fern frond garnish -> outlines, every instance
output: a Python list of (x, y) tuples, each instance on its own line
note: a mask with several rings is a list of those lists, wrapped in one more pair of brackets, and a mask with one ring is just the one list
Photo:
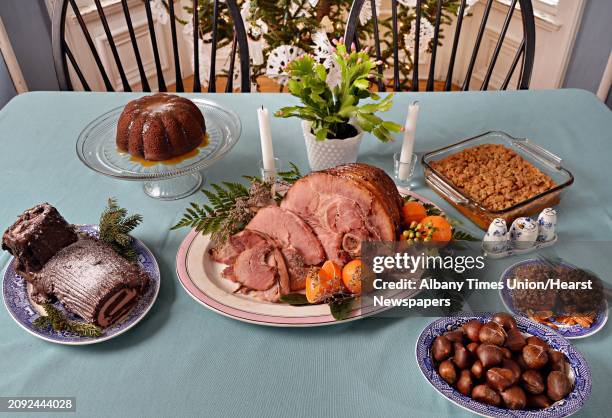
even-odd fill
[[(249, 182), (249, 186), (240, 183), (230, 182), (223, 182), (219, 184), (211, 184), (208, 189), (202, 189), (202, 193), (206, 196), (209, 204), (199, 204), (195, 202), (191, 202), (178, 222), (170, 230), (174, 230), (185, 227), (194, 229), (203, 234), (211, 234), (212, 241), (216, 244), (222, 244), (231, 236), (243, 230), (256, 213), (258, 209), (274, 203), (278, 196), (273, 191), (273, 184), (258, 177), (245, 175), (241, 176)], [(291, 170), (284, 172), (278, 173), (278, 180), (282, 182), (293, 183), (302, 177), (299, 169), (294, 163), (290, 163)]]
[(109, 197), (107, 206), (101, 216), (99, 224), (100, 234), (100, 240), (111, 246), (118, 254), (131, 261), (135, 261), (137, 253), (131, 248), (131, 240), (129, 233), (139, 225), (142, 221), (142, 216), (138, 214), (128, 215), (127, 210), (118, 206), (116, 199)]
[(40, 316), (32, 322), (36, 328), (44, 329), (50, 326), (56, 331), (66, 331), (85, 337), (93, 338), (101, 336), (104, 330), (96, 325), (89, 323), (78, 321), (68, 319), (64, 312), (63, 312), (50, 303), (47, 303), (42, 305), (47, 315), (45, 316)]
[(298, 167), (294, 162), (290, 162), (291, 169), (286, 171), (282, 171), (277, 173), (278, 177), (283, 181), (287, 183), (292, 184), (298, 180), (303, 177)]

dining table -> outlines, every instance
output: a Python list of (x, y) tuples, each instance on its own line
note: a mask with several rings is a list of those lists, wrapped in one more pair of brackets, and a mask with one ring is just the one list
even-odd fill
[[(442, 397), (422, 376), (415, 358), (415, 344), (420, 331), (436, 318), (424, 316), (375, 317), (311, 328), (268, 327), (241, 322), (206, 309), (183, 290), (176, 276), (176, 254), (189, 230), (172, 230), (190, 201), (207, 202), (202, 192), (176, 201), (159, 201), (144, 194), (140, 183), (107, 177), (87, 168), (77, 157), (76, 140), (89, 121), (146, 93), (32, 92), (18, 95), (0, 111), (0, 231), (11, 225), (22, 211), (44, 201), (54, 205), (68, 221), (77, 224), (96, 224), (109, 197), (115, 197), (121, 206), (144, 217), (143, 224), (132, 233), (153, 251), (162, 273), (159, 297), (148, 315), (130, 331), (112, 340), (85, 346), (58, 345), (35, 338), (17, 325), (3, 306), (0, 311), (0, 396), (67, 396), (76, 398), (76, 412), (67, 416), (120, 417), (124, 416), (287, 417), (291, 416), (368, 417), (426, 416), (437, 417), (472, 415)], [(392, 108), (383, 117), (403, 124), (409, 104), (418, 99), (420, 110), (414, 150), (418, 155), (490, 131), (503, 131), (514, 137), (528, 138), (563, 158), (563, 164), (576, 178), (559, 203), (559, 236), (567, 240), (607, 243), (612, 238), (612, 112), (590, 92), (572, 89), (492, 92), (396, 92)], [(211, 100), (236, 112), (243, 128), (237, 145), (220, 161), (203, 172), (207, 185), (224, 181), (243, 181), (242, 175), (258, 175), (261, 150), (256, 109), (264, 105), (271, 113), (286, 105), (297, 104), (297, 98), (281, 93), (228, 94), (224, 93), (183, 94)], [(590, 364), (593, 391), (579, 416), (606, 416), (612, 409), (610, 382), (612, 375), (612, 332), (610, 323), (595, 335), (572, 342)], [(285, 163), (293, 162), (304, 172), (310, 171), (299, 119), (270, 118), (275, 156)], [(377, 166), (393, 175), (393, 154), (401, 148), (401, 133), (394, 142), (384, 143), (366, 133), (357, 160)], [(484, 233), (425, 185), (420, 164), (416, 168), (413, 191), (431, 200), (473, 234), (481, 238)], [(0, 271), (4, 271), (12, 258), (7, 251), (0, 253)]]

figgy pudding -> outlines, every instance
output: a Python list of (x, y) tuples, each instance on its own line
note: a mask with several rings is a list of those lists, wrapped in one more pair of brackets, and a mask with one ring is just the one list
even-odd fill
[(487, 322), (482, 323), (477, 320), (470, 320), (457, 329), (448, 332), (435, 338), (430, 349), (436, 369), (444, 381), (455, 388), (462, 394), (485, 404), (512, 409), (537, 409), (546, 408), (567, 396), (573, 390), (573, 384), (568, 375), (570, 367), (565, 354), (553, 349), (542, 338), (522, 334), (518, 328), (514, 317), (506, 313), (497, 313)]

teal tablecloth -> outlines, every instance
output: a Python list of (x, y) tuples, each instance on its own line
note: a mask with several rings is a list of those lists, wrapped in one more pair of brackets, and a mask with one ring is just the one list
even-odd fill
[[(44, 92), (20, 95), (0, 111), (0, 230), (8, 226), (21, 211), (45, 200), (56, 206), (67, 219), (75, 223), (95, 223), (108, 196), (116, 196), (122, 205), (144, 215), (145, 223), (135, 233), (155, 252), (161, 268), (162, 282), (159, 299), (146, 319), (130, 332), (114, 340), (94, 346), (80, 347), (59, 346), (39, 340), (20, 329), (2, 306), (0, 312), (0, 396), (76, 396), (78, 416), (363, 416), (446, 416), (466, 413), (441, 397), (423, 380), (414, 358), (415, 337), (432, 318), (369, 319), (331, 327), (307, 329), (275, 329), (246, 324), (217, 315), (194, 302), (180, 287), (175, 274), (175, 254), (187, 231), (169, 232), (188, 200), (161, 203), (144, 196), (138, 183), (114, 180), (91, 171), (78, 160), (75, 151), (76, 138), (85, 125), (100, 114), (137, 96), (130, 94)], [(566, 239), (609, 240), (612, 233), (612, 113), (591, 94), (576, 90), (552, 91), (418, 94), (421, 110), (415, 151), (423, 152), (490, 130), (504, 130), (513, 136), (528, 137), (562, 156), (577, 180), (561, 202), (560, 232)], [(272, 111), (294, 99), (280, 94), (205, 95), (235, 110), (242, 118), (243, 134), (233, 152), (206, 173), (209, 181), (236, 180), (243, 173), (256, 174), (260, 152), (255, 108), (263, 104)], [(612, 381), (612, 328), (609, 324), (601, 333), (574, 343), (590, 363), (593, 376), (593, 394), (581, 413), (587, 416), (608, 416), (612, 408), (610, 389)], [(271, 120), (277, 156), (307, 169), (305, 147), (297, 120)], [(381, 144), (368, 135), (362, 145), (360, 160), (392, 170), (392, 153), (398, 151), (401, 143)], [(390, 118), (403, 123), (408, 103), (418, 97), (407, 93), (398, 95)], [(419, 188), (418, 192), (436, 201), (453, 216), (461, 217), (429, 189)], [(0, 254), (0, 272), (6, 267), (10, 257), (5, 253)]]

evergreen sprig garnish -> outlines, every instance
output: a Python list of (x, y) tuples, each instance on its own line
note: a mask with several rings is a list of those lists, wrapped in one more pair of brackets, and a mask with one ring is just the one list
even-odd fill
[(223, 242), (231, 235), (243, 229), (252, 217), (248, 203), (250, 189), (239, 183), (224, 182), (220, 184), (211, 184), (211, 190), (202, 189), (202, 193), (208, 198), (209, 204), (201, 205), (195, 202), (191, 202), (179, 222), (170, 229), (174, 230), (185, 227), (193, 228), (204, 234), (213, 234), (213, 241)]
[(137, 254), (131, 246), (131, 240), (129, 233), (139, 225), (142, 221), (142, 216), (138, 214), (128, 215), (127, 210), (118, 206), (117, 200), (109, 197), (107, 206), (101, 216), (99, 224), (100, 234), (100, 240), (111, 246), (118, 254), (131, 261), (135, 261)]
[[(211, 234), (211, 239), (216, 243), (224, 243), (228, 237), (243, 230), (255, 214), (257, 209), (271, 204), (277, 196), (273, 196), (273, 184), (258, 177), (246, 175), (242, 177), (251, 183), (248, 187), (240, 183), (230, 182), (223, 182), (219, 184), (211, 184), (209, 189), (201, 190), (208, 200), (209, 204), (199, 204), (191, 201), (178, 223), (170, 229), (175, 230), (185, 227), (192, 228), (203, 234)], [(291, 169), (287, 171), (279, 172), (278, 177), (280, 181), (292, 184), (303, 176), (295, 163), (290, 163)]]
[(50, 303), (47, 303), (42, 305), (47, 315), (45, 316), (40, 316), (35, 320), (33, 321), (33, 325), (38, 328), (43, 329), (50, 326), (54, 330), (60, 332), (65, 330), (83, 337), (95, 338), (101, 336), (104, 330), (96, 325), (89, 323), (78, 321), (68, 319), (64, 312), (58, 309)]

